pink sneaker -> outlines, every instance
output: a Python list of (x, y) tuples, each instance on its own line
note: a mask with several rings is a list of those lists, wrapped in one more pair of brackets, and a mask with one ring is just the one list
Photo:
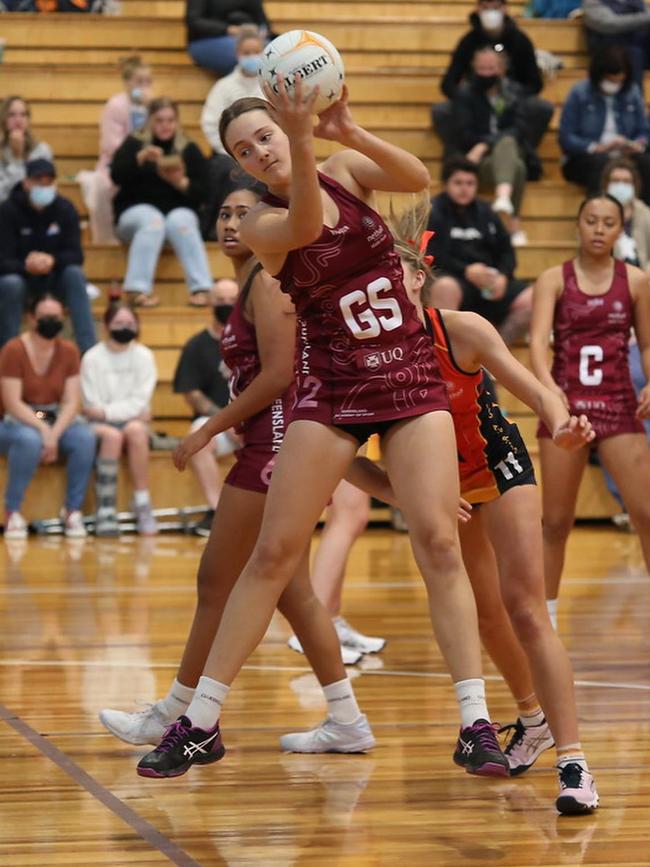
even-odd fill
[(576, 762), (569, 762), (562, 766), (558, 766), (560, 787), (560, 793), (556, 801), (556, 807), (559, 813), (565, 815), (576, 815), (589, 813), (598, 807), (599, 799), (596, 789), (594, 780), (592, 775)]

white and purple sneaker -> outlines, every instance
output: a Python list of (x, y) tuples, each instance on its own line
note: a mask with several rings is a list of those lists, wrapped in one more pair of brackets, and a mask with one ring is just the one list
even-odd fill
[(556, 808), (561, 815), (577, 815), (590, 813), (598, 807), (599, 800), (593, 776), (577, 762), (570, 762), (558, 767), (560, 788), (560, 793), (556, 801)]

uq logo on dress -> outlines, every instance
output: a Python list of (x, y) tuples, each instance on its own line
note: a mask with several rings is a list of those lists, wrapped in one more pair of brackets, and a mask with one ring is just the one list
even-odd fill
[(377, 370), (383, 366), (389, 365), (394, 362), (400, 362), (404, 360), (404, 349), (400, 346), (386, 350), (369, 353), (364, 356), (364, 365), (368, 370), (373, 371)]

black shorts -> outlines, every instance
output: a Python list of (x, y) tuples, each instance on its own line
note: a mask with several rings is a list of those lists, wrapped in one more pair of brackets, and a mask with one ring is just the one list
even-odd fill
[[(393, 427), (403, 421), (408, 420), (409, 417), (380, 421), (363, 423), (335, 424), (332, 426), (352, 436), (357, 440), (360, 446), (364, 445), (372, 435), (377, 434), (380, 439)], [(417, 418), (417, 416), (413, 416), (409, 418)]]
[(463, 296), (460, 310), (476, 312), (496, 326), (501, 325), (508, 315), (511, 305), (521, 292), (529, 285), (527, 281), (520, 280), (512, 278), (509, 282), (505, 295), (497, 301), (491, 301), (483, 297), (480, 290), (473, 284), (465, 280), (460, 280)]
[(534, 467), (526, 446), (516, 425), (503, 418), (503, 426), (499, 431), (493, 430), (491, 435), (487, 438), (485, 450), (486, 464), (469, 475), (465, 475), (461, 464), (461, 496), (474, 506), (493, 501), (514, 488), (525, 485), (536, 485)]

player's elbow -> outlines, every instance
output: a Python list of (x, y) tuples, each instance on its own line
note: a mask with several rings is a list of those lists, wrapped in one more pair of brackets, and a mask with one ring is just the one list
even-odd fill
[(416, 164), (412, 167), (412, 171), (409, 172), (408, 177), (404, 177), (404, 182), (402, 186), (402, 191), (409, 193), (418, 193), (428, 189), (430, 184), (430, 177), (429, 172), (425, 165), (418, 160)]

